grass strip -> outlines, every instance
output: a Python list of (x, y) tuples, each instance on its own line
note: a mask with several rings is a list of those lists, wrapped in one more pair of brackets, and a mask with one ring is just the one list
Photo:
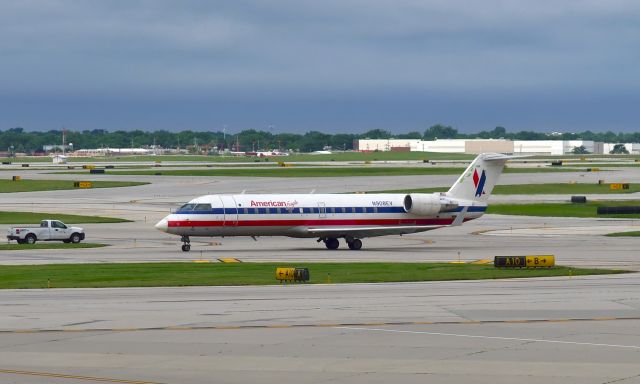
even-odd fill
[[(106, 162), (181, 162), (185, 161), (222, 163), (227, 162), (244, 162), (257, 160), (278, 162), (283, 161), (287, 162), (328, 161), (390, 161), (413, 160), (472, 160), (478, 155), (457, 153), (421, 152), (336, 152), (329, 154), (292, 154), (288, 156), (273, 156), (268, 158), (255, 156), (234, 156), (230, 155), (224, 156), (214, 155), (210, 156), (196, 155), (118, 156), (90, 157), (67, 157), (68, 164), (77, 163)], [(21, 157), (12, 159), (3, 158), (3, 161), (11, 161), (16, 164), (22, 163), (45, 162), (52, 162), (50, 157)]]
[(605, 236), (612, 237), (640, 237), (640, 231), (629, 231), (627, 232), (618, 232), (606, 234)]
[(95, 216), (88, 216), (38, 212), (24, 212), (0, 211), (0, 224), (39, 224), (41, 220), (50, 219), (60, 220), (66, 224), (100, 223), (115, 223), (132, 222), (129, 220), (118, 218)]
[[(360, 167), (320, 167), (306, 168), (286, 167), (262, 169), (196, 169), (164, 170), (132, 171), (114, 171), (108, 173), (123, 175), (154, 175), (158, 173), (167, 176), (228, 176), (251, 177), (339, 177), (362, 176), (393, 176), (416, 175), (457, 175), (464, 171), (464, 167), (434, 167), (430, 166), (418, 167), (372, 167), (362, 166)], [(507, 168), (504, 173), (535, 173), (558, 172), (575, 172), (575, 170), (554, 168)]]
[(284, 263), (245, 263), (235, 264), (213, 263), (151, 263), (129, 264), (65, 264), (0, 266), (0, 288), (45, 288), (49, 285), (54, 288), (117, 287), (207, 286), (273, 285), (280, 284), (275, 278), (276, 267), (305, 267), (309, 269), (312, 284), (323, 283), (369, 283), (425, 281), (464, 280), (513, 278), (554, 276), (568, 276), (622, 273), (627, 272), (620, 270), (588, 269), (561, 267), (538, 269), (497, 269), (490, 265), (453, 264), (445, 263)]
[[(74, 187), (74, 181), (70, 180), (24, 180), (14, 181), (10, 179), (0, 179), (0, 193), (24, 192), (43, 191), (79, 189)], [(149, 183), (141, 182), (102, 181), (92, 181), (93, 188), (104, 188), (125, 187), (143, 185)]]
[[(429, 152), (393, 152), (389, 151), (371, 152), (357, 152), (336, 152), (329, 154), (315, 154), (311, 153), (295, 154), (288, 156), (275, 156), (267, 158), (254, 156), (236, 156), (228, 155), (224, 156), (214, 155), (209, 156), (201, 155), (157, 155), (123, 156), (79, 157), (68, 157), (67, 161), (71, 166), (75, 163), (110, 162), (116, 163), (123, 162), (179, 162), (186, 161), (219, 163), (230, 162), (244, 162), (257, 160), (278, 162), (279, 161), (294, 161), (298, 162), (315, 161), (391, 161), (414, 160), (470, 160), (478, 156), (473, 154)], [(525, 158), (519, 161), (556, 160), (561, 160), (569, 162), (580, 162), (584, 164), (599, 159), (617, 159), (629, 161), (633, 161), (640, 158), (636, 155), (587, 154), (585, 155), (538, 155)], [(10, 161), (14, 164), (29, 163), (51, 163), (51, 157), (33, 156), (32, 157), (0, 158), (3, 161)], [(585, 157), (585, 161), (580, 160)]]
[[(569, 195), (582, 194), (623, 194), (640, 192), (640, 184), (630, 184), (629, 189), (623, 190), (612, 190), (609, 184), (593, 184), (579, 183), (575, 184), (561, 183), (552, 183), (550, 184), (529, 184), (499, 185), (495, 186), (492, 194), (501, 195), (512, 195), (517, 194), (528, 195), (551, 194), (565, 194)], [(430, 188), (395, 190), (368, 192), (369, 193), (425, 193), (442, 192), (446, 191), (451, 187), (434, 187)]]
[(640, 167), (640, 163), (633, 162), (623, 163), (615, 163), (611, 164), (607, 163), (586, 163), (563, 163), (563, 167), (579, 167), (600, 168), (604, 168), (627, 167)]
[(39, 242), (35, 244), (19, 244), (15, 243), (5, 244), (0, 244), (0, 250), (16, 251), (25, 250), (55, 249), (71, 249), (94, 248), (105, 247), (105, 244), (91, 243), (79, 243), (75, 244), (71, 243), (53, 242)]
[(597, 215), (597, 208), (601, 206), (636, 206), (640, 205), (640, 201), (597, 201), (584, 204), (562, 203), (545, 203), (523, 204), (490, 204), (486, 212), (492, 214), (535, 216), (558, 217), (602, 218), (624, 218), (635, 219), (640, 218), (640, 214), (623, 214), (601, 215)]

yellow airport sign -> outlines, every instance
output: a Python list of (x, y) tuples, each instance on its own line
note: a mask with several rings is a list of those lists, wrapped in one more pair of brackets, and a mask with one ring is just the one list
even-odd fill
[(292, 281), (294, 278), (295, 268), (277, 268), (276, 271), (276, 279), (282, 281)]
[(614, 183), (610, 184), (610, 189), (613, 190), (628, 190), (629, 188), (629, 184), (627, 183)]
[(527, 268), (540, 268), (538, 267), (546, 268), (551, 267), (555, 265), (555, 257), (552, 255), (537, 255), (533, 256), (526, 256), (526, 260), (525, 264)]
[(552, 255), (528, 255), (526, 256), (495, 256), (494, 261), (494, 266), (497, 268), (547, 268), (555, 266), (555, 257)]
[(74, 187), (77, 188), (92, 188), (92, 182), (86, 181), (81, 181), (79, 182), (74, 182)]
[(304, 281), (309, 281), (310, 277), (308, 268), (284, 268), (280, 267), (276, 269), (276, 279), (280, 281), (297, 281), (295, 282)]

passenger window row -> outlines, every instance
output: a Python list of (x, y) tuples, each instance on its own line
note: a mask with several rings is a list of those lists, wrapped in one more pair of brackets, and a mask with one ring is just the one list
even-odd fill
[(323, 213), (327, 214), (360, 213), (391, 213), (404, 212), (403, 207), (320, 207), (268, 208), (237, 208), (237, 213), (235, 208), (212, 208), (210, 204), (186, 204), (179, 209), (176, 213), (212, 214), (301, 214), (318, 214)]

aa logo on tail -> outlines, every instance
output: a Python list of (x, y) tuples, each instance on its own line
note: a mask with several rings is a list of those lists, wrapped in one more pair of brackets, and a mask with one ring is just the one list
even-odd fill
[(480, 197), (484, 194), (485, 194), (484, 190), (484, 186), (486, 181), (486, 175), (484, 170), (482, 170), (482, 172), (480, 176), (478, 175), (478, 171), (474, 169), (473, 179), (474, 185), (476, 188), (475, 196)]

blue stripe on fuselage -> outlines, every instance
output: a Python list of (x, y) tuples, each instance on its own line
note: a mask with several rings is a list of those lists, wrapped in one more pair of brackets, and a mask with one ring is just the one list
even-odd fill
[[(206, 215), (217, 214), (249, 214), (253, 215), (274, 214), (300, 214), (304, 212), (304, 214), (319, 214), (321, 210), (317, 207), (297, 207), (292, 209), (284, 208), (215, 208), (211, 210), (201, 211), (183, 210), (174, 212), (177, 214), (202, 214)], [(371, 207), (325, 207), (325, 214), (339, 214), (386, 213), (405, 213), (404, 207), (377, 207), (377, 212)], [(487, 206), (468, 206), (467, 212), (482, 212), (486, 211)], [(450, 212), (461, 212), (464, 207), (460, 206)], [(341, 211), (337, 212), (339, 208)]]

